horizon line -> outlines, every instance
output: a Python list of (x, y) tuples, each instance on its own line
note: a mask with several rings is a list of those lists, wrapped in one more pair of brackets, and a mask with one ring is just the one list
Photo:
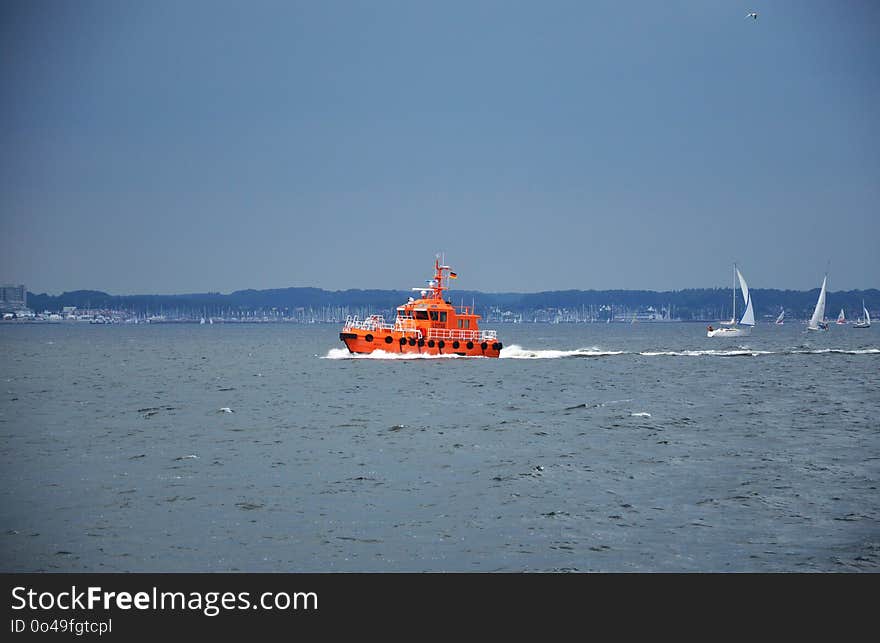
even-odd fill
[[(197, 295), (211, 295), (228, 296), (238, 293), (251, 291), (255, 292), (278, 291), (301, 289), (309, 289), (335, 293), (358, 291), (371, 291), (405, 293), (409, 294), (411, 290), (392, 288), (361, 288), (331, 289), (315, 286), (285, 286), (283, 287), (257, 288), (243, 288), (225, 292), (212, 290), (179, 292), (135, 293), (116, 294), (99, 289), (83, 288), (62, 291), (58, 293), (42, 292), (34, 292), (26, 288), (28, 295), (58, 297), (67, 294), (83, 292), (94, 292), (113, 297), (175, 297)], [(485, 291), (473, 289), (456, 289), (457, 292), (477, 293), (488, 295), (526, 295), (565, 292), (629, 292), (674, 293), (698, 290), (729, 290), (731, 286), (708, 286), (661, 290), (646, 288), (595, 288), (583, 289), (571, 288), (548, 290), (526, 291), (501, 290), (497, 291)], [(809, 289), (767, 287), (757, 287), (751, 286), (751, 290), (759, 291), (774, 290), (784, 292), (808, 292), (820, 290), (820, 285)], [(836, 290), (827, 292), (865, 292), (880, 289), (876, 287), (869, 288), (855, 288)], [(8, 282), (4, 285), (15, 285)]]

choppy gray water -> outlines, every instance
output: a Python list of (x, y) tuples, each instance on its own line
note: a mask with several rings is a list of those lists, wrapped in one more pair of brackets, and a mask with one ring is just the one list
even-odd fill
[(806, 334), (801, 324), (756, 327), (751, 338), (707, 339), (702, 324), (500, 325), (505, 359), (347, 359), (333, 326), (261, 325), (97, 326), (62, 324), (0, 327), (2, 386), (0, 390), (2, 571), (880, 571), (880, 368), (880, 328), (833, 327), (828, 333)]

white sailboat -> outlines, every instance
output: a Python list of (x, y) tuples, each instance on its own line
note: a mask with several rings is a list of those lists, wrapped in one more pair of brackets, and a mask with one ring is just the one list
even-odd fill
[(836, 322), (838, 324), (845, 324), (847, 323), (845, 317), (844, 311), (842, 308)]
[(714, 329), (710, 325), (707, 330), (707, 337), (737, 337), (749, 335), (751, 328), (755, 323), (753, 305), (748, 288), (747, 284), (740, 272), (734, 263), (734, 313), (733, 318), (736, 318), (735, 310), (736, 296), (736, 280), (738, 279), (740, 287), (746, 308), (738, 326), (729, 327)]
[(824, 277), (820, 292), (813, 314), (808, 324), (807, 329), (812, 331), (823, 330), (828, 330), (828, 324), (824, 321), (826, 298), (827, 274)]
[(870, 316), (865, 305), (863, 300), (863, 312), (864, 316), (863, 318), (859, 318), (855, 324), (853, 324), (853, 328), (869, 328), (871, 324)]
[(783, 322), (785, 313), (784, 308), (780, 313), (775, 322), (776, 325), (783, 325), (784, 321)]

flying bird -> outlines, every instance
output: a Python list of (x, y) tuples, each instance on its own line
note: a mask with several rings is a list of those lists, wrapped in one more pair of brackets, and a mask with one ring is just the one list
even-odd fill
[(757, 12), (751, 12), (746, 15), (747, 19), (749, 17), (754, 18), (752, 19), (757, 20), (758, 15)]

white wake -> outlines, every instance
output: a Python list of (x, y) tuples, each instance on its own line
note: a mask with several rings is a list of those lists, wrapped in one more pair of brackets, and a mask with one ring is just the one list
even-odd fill
[(588, 348), (581, 348), (573, 350), (554, 350), (550, 349), (542, 350), (525, 349), (518, 345), (511, 345), (502, 348), (500, 354), (500, 358), (513, 359), (556, 359), (570, 357), (596, 357), (611, 356), (625, 354), (625, 351), (609, 351), (600, 349), (596, 347)]
[(644, 356), (679, 356), (690, 357), (713, 356), (727, 357), (734, 356), (748, 356), (771, 355), (777, 353), (773, 351), (762, 351), (747, 349), (736, 349), (724, 350), (709, 349), (705, 350), (662, 351), (645, 351), (637, 354)]
[(827, 349), (796, 350), (790, 351), (794, 354), (843, 354), (852, 355), (875, 354), (880, 354), (880, 349), (875, 348), (861, 349), (836, 349), (831, 348)]

